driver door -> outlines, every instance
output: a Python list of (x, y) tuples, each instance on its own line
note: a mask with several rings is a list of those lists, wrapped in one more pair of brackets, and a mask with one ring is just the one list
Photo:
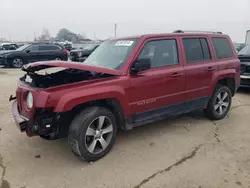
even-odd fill
[[(135, 114), (135, 122), (138, 122), (155, 118), (169, 114), (173, 113), (178, 112), (179, 108), (184, 101), (185, 77), (183, 64), (178, 54), (178, 45), (179, 41), (175, 38), (166, 38), (162, 39), (154, 39), (146, 41), (140, 53), (137, 58), (138, 60), (142, 58), (142, 59), (149, 58), (151, 63), (151, 68), (147, 70), (139, 72), (135, 75), (131, 75), (130, 82), (129, 100), (131, 112), (134, 117)], [(179, 106), (174, 104), (181, 104)]]
[(32, 45), (32, 46), (26, 49), (25, 51), (28, 55), (27, 59), (29, 63), (30, 62), (34, 62), (39, 61), (39, 52), (38, 45)]

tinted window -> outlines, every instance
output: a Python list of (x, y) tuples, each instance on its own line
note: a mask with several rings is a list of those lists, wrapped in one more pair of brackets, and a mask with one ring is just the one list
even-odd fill
[(225, 38), (212, 38), (213, 44), (215, 48), (216, 53), (216, 57), (219, 59), (224, 58), (228, 58), (233, 56), (233, 52), (229, 43), (227, 39)]
[(197, 62), (211, 59), (210, 51), (208, 45), (207, 40), (204, 38), (192, 38), (186, 39), (188, 38), (184, 39), (183, 38), (183, 43), (185, 51), (186, 58), (189, 63), (193, 62)]
[(58, 50), (62, 49), (58, 46), (54, 45), (50, 47), (52, 48), (50, 49), (54, 50)]
[(39, 50), (42, 51), (46, 51), (53, 50), (53, 46), (47, 45), (41, 45), (40, 47), (39, 45)]
[(37, 45), (33, 45), (30, 47), (26, 49), (31, 51), (29, 52), (34, 52), (38, 51), (38, 46)]
[(165, 66), (178, 64), (178, 56), (176, 40), (172, 39), (166, 39), (168, 40), (164, 40), (152, 41), (148, 42), (143, 48), (138, 58), (138, 59), (142, 59), (149, 58), (151, 61), (151, 67), (160, 67)]

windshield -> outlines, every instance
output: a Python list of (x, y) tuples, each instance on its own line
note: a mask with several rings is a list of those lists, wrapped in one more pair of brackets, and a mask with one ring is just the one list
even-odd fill
[(24, 45), (16, 49), (18, 51), (22, 51), (28, 47), (29, 46), (31, 45)]
[(238, 52), (238, 55), (250, 55), (250, 45), (246, 45), (248, 46), (245, 46), (242, 50)]
[(103, 43), (85, 60), (84, 64), (95, 66), (99, 66), (112, 69), (120, 69), (122, 65), (126, 60), (132, 50), (135, 46), (137, 40), (111, 40)]

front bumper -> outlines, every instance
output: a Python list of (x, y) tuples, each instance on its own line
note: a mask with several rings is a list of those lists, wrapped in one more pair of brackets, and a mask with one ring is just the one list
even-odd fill
[(240, 76), (241, 78), (240, 87), (250, 87), (250, 75), (242, 75)]
[(0, 65), (6, 65), (5, 59), (1, 57), (0, 58)]
[(18, 128), (21, 132), (23, 132), (27, 130), (28, 119), (26, 119), (19, 114), (18, 110), (17, 101), (15, 100), (12, 105), (12, 114), (16, 124)]
[(17, 100), (15, 100), (12, 105), (12, 114), (15, 122), (18, 128), (21, 132), (26, 132), (27, 136), (31, 137), (39, 135), (40, 136), (45, 137), (48, 139), (54, 139), (61, 138), (67, 136), (69, 126), (70, 122), (70, 117), (71, 116), (66, 113), (55, 113), (51, 111), (47, 110), (37, 110), (36, 115), (34, 118), (30, 118), (30, 119), (23, 116), (19, 113)]

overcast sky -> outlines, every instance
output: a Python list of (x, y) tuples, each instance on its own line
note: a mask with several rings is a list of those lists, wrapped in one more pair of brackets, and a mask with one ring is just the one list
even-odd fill
[(85, 33), (87, 37), (94, 38), (94, 37), (103, 39), (114, 36), (114, 23), (118, 24), (117, 32), (117, 36), (125, 36), (144, 33), (156, 33), (171, 32), (176, 29), (197, 30), (214, 30), (229, 34), (233, 41), (244, 42), (246, 29), (250, 29), (250, 0), (158, 0), (1, 0), (0, 9), (0, 38), (16, 40), (33, 40), (35, 32), (38, 37), (43, 28), (47, 28), (54, 37), (60, 28), (66, 28), (76, 33)]

